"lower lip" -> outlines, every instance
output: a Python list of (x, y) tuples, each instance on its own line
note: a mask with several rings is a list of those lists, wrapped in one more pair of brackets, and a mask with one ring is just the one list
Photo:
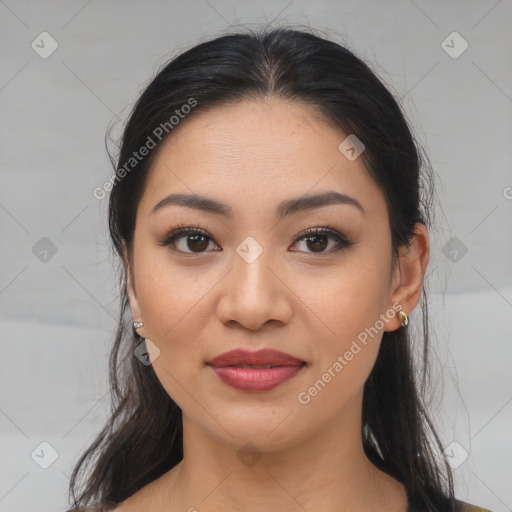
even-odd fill
[(210, 366), (213, 370), (224, 383), (234, 388), (239, 390), (256, 392), (259, 391), (268, 391), (280, 385), (294, 377), (304, 366), (282, 366), (266, 369), (233, 367), (235, 366), (220, 367)]

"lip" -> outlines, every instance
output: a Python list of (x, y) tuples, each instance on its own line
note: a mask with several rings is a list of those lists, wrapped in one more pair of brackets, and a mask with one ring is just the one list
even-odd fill
[(241, 349), (238, 349), (223, 353), (211, 360), (208, 364), (217, 367), (235, 366), (239, 365), (262, 366), (270, 365), (275, 366), (292, 366), (303, 365), (304, 361), (286, 353), (271, 349), (263, 349), (253, 352)]
[[(238, 390), (257, 392), (269, 391), (289, 380), (296, 375), (306, 366), (305, 362), (289, 354), (271, 349), (264, 349), (254, 352), (239, 349), (223, 353), (213, 359), (207, 363), (221, 380), (226, 384)], [(260, 368), (263, 366), (269, 366), (269, 368)]]

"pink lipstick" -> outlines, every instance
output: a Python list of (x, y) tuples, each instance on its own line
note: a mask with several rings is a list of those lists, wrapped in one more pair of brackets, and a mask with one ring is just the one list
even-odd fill
[(305, 362), (291, 355), (271, 349), (264, 349), (254, 352), (239, 349), (223, 353), (213, 359), (207, 363), (224, 383), (238, 390), (253, 392), (261, 392), (268, 391), (280, 385), (294, 377), (300, 370), (306, 366)]

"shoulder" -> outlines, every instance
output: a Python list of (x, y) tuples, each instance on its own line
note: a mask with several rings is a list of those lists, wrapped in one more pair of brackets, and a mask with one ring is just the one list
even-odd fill
[(457, 501), (459, 505), (460, 503), (460, 512), (493, 512), (488, 509), (484, 508), (465, 502), (458, 500)]

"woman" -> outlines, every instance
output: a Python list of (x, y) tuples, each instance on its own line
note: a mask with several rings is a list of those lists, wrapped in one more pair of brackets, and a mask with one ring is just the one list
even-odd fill
[[(408, 317), (422, 298), (424, 358), (428, 348), (428, 320), (423, 284), (429, 257), (428, 208), (432, 199), (432, 177), (422, 158), (396, 100), (366, 65), (343, 46), (309, 33), (284, 28), (228, 35), (198, 45), (170, 61), (142, 93), (125, 127), (110, 198), (109, 225), (114, 248), (121, 260), (122, 310), (110, 364), (114, 410), (106, 426), (75, 467), (69, 489), (78, 510), (154, 511), (429, 511), (482, 510), (454, 498), (452, 474), (417, 385), (420, 373), (413, 363)], [(77, 497), (78, 479), (89, 463), (92, 468)], [(425, 359), (422, 376), (424, 385), (428, 374)]]

